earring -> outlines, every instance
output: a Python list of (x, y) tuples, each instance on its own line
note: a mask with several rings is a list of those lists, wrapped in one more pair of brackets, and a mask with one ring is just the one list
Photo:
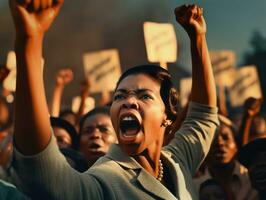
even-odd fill
[(166, 127), (170, 125), (171, 125), (171, 121), (169, 120), (164, 120), (162, 124), (165, 128)]

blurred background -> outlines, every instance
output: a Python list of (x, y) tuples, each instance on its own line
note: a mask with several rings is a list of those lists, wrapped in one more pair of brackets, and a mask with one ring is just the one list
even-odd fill
[[(177, 38), (178, 48), (177, 62), (169, 64), (169, 70), (179, 75), (176, 76), (189, 76), (191, 69), (189, 42), (187, 36), (180, 26), (175, 22), (174, 13), (174, 8), (178, 5), (186, 3), (197, 3), (203, 7), (208, 29), (207, 34), (207, 38), (210, 50), (233, 50), (236, 54), (237, 67), (252, 64), (256, 65), (259, 74), (264, 96), (266, 87), (266, 13), (266, 1), (262, 0), (251, 1), (249, 0), (206, 0), (202, 1), (158, 0), (66, 0), (59, 15), (52, 27), (46, 35), (44, 46), (45, 72), (45, 82), (48, 100), (51, 96), (52, 90), (54, 83), (54, 77), (59, 68), (70, 67), (74, 73), (74, 81), (65, 89), (63, 97), (62, 104), (66, 106), (70, 104), (72, 97), (80, 93), (80, 80), (84, 79), (83, 54), (87, 52), (116, 48), (119, 50), (122, 71), (132, 66), (145, 63), (148, 63), (143, 34), (143, 22), (150, 21), (174, 24)], [(8, 0), (0, 0), (0, 65), (5, 64), (8, 51), (13, 50), (14, 36), (14, 30), (8, 6)], [(265, 105), (263, 109), (265, 113)]]

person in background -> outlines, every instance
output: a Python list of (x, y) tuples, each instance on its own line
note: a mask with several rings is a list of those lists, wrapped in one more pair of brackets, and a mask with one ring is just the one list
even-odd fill
[(84, 156), (80, 153), (80, 152), (68, 147), (64, 147), (66, 148), (61, 148), (60, 151), (65, 157), (67, 161), (71, 167), (79, 172), (85, 172), (88, 168), (88, 163)]
[(78, 150), (79, 148), (79, 138), (78, 133), (77, 133), (75, 128), (67, 121), (63, 119), (56, 117), (50, 117), (50, 122), (53, 129), (54, 134), (56, 138), (59, 148), (63, 148), (70, 147), (74, 149), (74, 150)]
[(258, 138), (251, 141), (242, 147), (238, 153), (238, 158), (239, 162), (247, 168), (249, 173), (251, 182), (253, 187), (258, 191), (260, 199), (262, 200), (266, 199), (266, 138)]
[(227, 118), (225, 116), (219, 115), (220, 126), (217, 130), (217, 133), (213, 142), (208, 157), (207, 155), (206, 165), (207, 165), (203, 174), (199, 177), (194, 180), (198, 188), (200, 188), (202, 184), (208, 180), (213, 180), (218, 183), (221, 188), (225, 191), (226, 199), (231, 200), (247, 200), (258, 199), (257, 193), (252, 187), (249, 178), (247, 169), (238, 162), (235, 158), (237, 151), (237, 146), (235, 138), (236, 129), (232, 122)]
[(89, 167), (93, 165), (99, 158), (107, 153), (111, 144), (118, 142), (114, 128), (113, 128), (110, 116), (110, 108), (107, 106), (103, 107), (97, 107), (86, 114), (81, 118), (80, 123), (80, 150), (86, 158), (88, 162)]
[(9, 105), (4, 97), (0, 96), (0, 131), (2, 131), (8, 129), (12, 126), (12, 123), (13, 119), (12, 121), (13, 116)]
[(210, 180), (207, 180), (200, 185), (199, 194), (199, 200), (228, 200), (226, 196), (226, 194), (222, 187), (216, 181), (212, 179), (208, 179)]
[(73, 126), (77, 129), (75, 130), (78, 131), (77, 126), (77, 114), (70, 109), (62, 109), (64, 110), (60, 111), (59, 118), (60, 118), (68, 122)]
[(261, 116), (259, 114), (263, 100), (261, 99), (257, 99), (253, 97), (249, 97), (251, 98), (246, 99), (244, 103), (244, 111), (240, 126), (238, 135), (238, 139), (239, 147), (241, 147), (245, 145), (250, 141), (256, 138), (261, 137), (266, 137), (266, 124), (265, 119)]

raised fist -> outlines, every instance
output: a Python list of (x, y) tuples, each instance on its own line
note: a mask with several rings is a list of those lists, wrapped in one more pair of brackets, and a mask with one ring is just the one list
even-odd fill
[(177, 7), (175, 10), (176, 21), (185, 29), (189, 36), (193, 36), (206, 33), (206, 25), (205, 21), (203, 17), (203, 9), (196, 5), (182, 5), (184, 6)]
[(73, 73), (71, 69), (63, 69), (59, 70), (59, 71), (56, 76), (56, 85), (59, 86), (64, 86), (73, 80)]
[(47, 31), (57, 15), (64, 0), (9, 0), (9, 4), (14, 21), (17, 35), (30, 37), (38, 35), (43, 35)]
[(259, 112), (261, 108), (261, 104), (262, 106), (263, 101), (260, 97), (259, 99), (253, 97), (249, 97), (249, 98), (245, 100), (244, 107), (246, 113), (250, 116), (254, 116), (259, 113)]

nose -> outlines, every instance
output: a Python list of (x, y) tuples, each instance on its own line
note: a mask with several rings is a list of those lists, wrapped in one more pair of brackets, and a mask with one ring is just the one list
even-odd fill
[(224, 145), (225, 143), (224, 138), (223, 140), (222, 136), (218, 136), (217, 139), (217, 145), (220, 146)]
[(102, 137), (102, 133), (100, 132), (98, 128), (94, 128), (92, 132), (91, 133), (89, 138), (92, 139), (100, 139)]
[(138, 109), (139, 107), (138, 102), (136, 98), (137, 97), (131, 96), (129, 96), (129, 97), (124, 100), (126, 101), (124, 101), (122, 106), (124, 107), (122, 108), (131, 109)]

